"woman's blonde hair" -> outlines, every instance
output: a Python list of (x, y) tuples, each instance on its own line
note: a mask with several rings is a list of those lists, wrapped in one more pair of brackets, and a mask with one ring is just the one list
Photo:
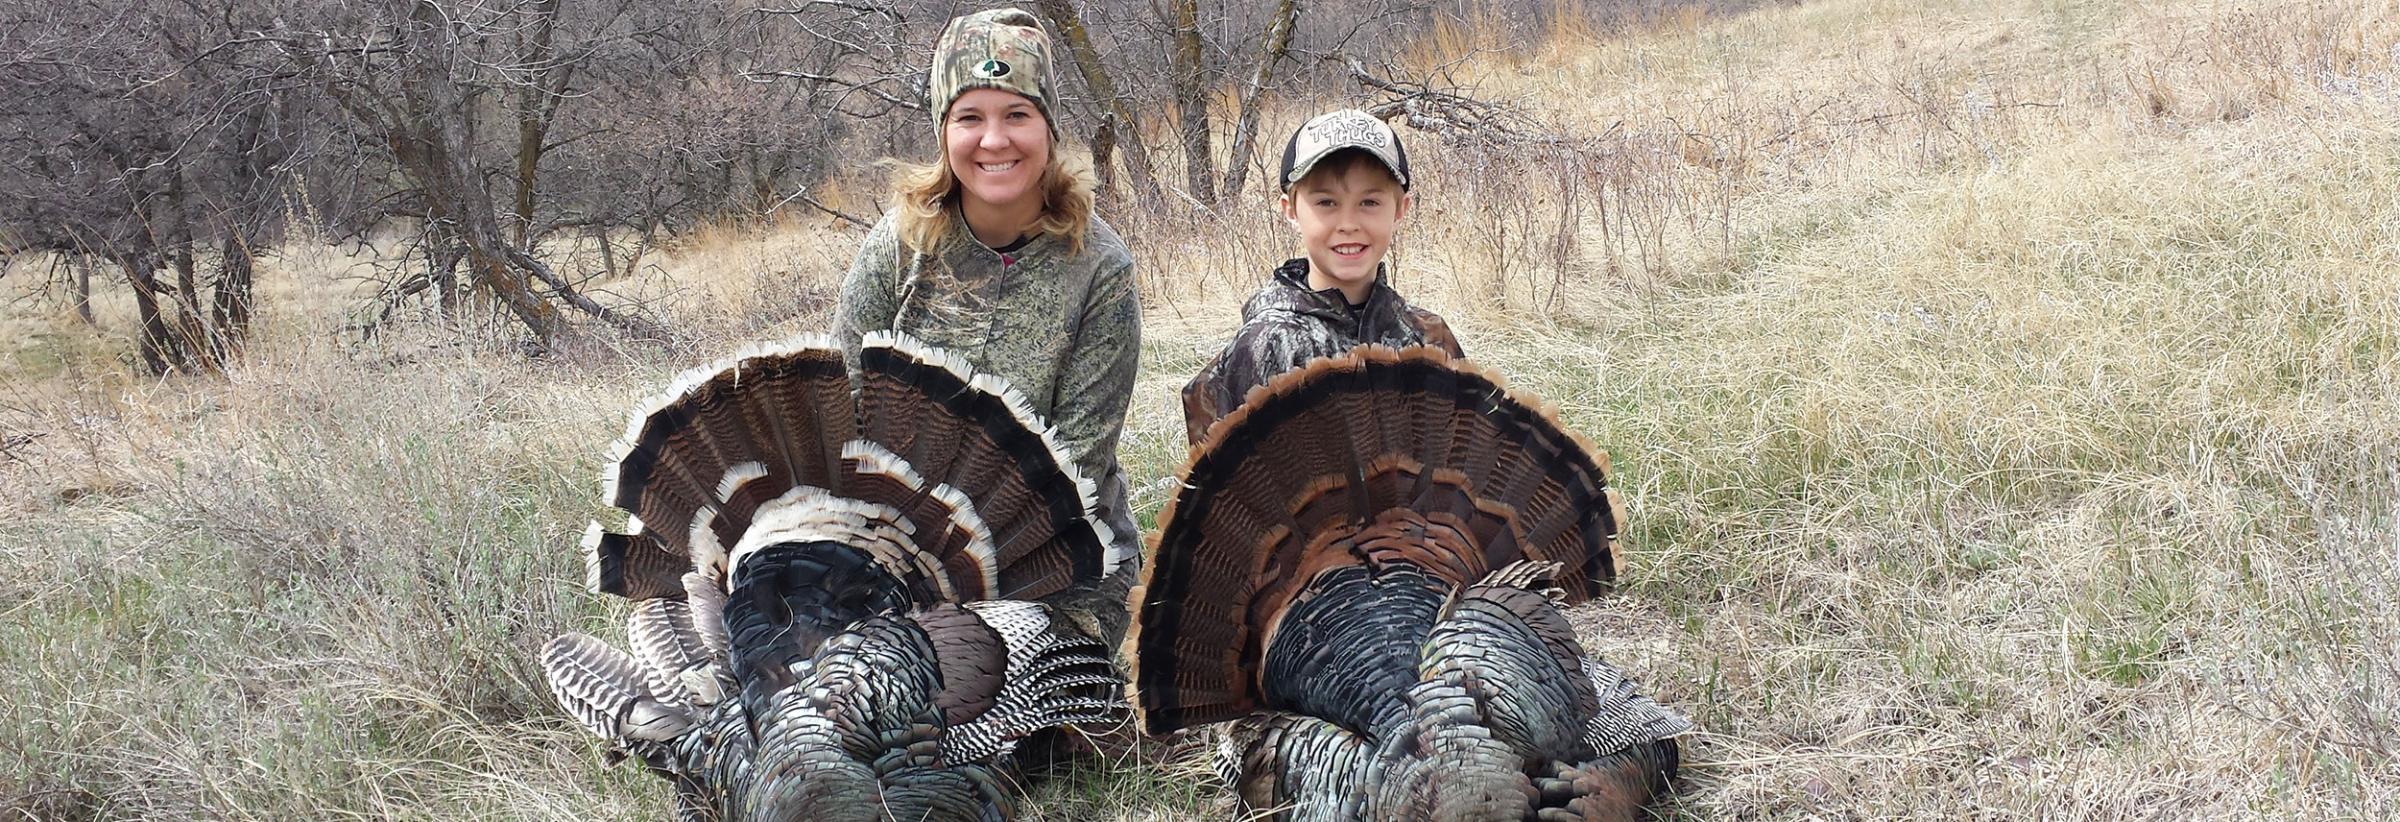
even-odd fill
[[(932, 164), (899, 164), (894, 174), (897, 203), (899, 239), (913, 251), (930, 255), (948, 238), (955, 221), (949, 212), (959, 207), (962, 185), (950, 167), (946, 140), (939, 140), (938, 156)], [(1079, 155), (1070, 157), (1053, 136), (1040, 183), (1043, 207), (1029, 234), (1055, 234), (1067, 240), (1070, 254), (1082, 253), (1094, 201), (1094, 180), (1089, 160)]]

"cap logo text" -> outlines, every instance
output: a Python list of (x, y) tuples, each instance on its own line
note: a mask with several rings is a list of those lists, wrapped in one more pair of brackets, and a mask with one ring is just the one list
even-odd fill
[(1379, 127), (1380, 123), (1368, 118), (1341, 117), (1328, 119), (1317, 124), (1310, 130), (1320, 145), (1356, 145), (1389, 148), (1388, 132)]

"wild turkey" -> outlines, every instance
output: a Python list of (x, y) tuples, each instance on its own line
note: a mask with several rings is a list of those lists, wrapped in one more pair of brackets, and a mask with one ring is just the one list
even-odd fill
[(861, 346), (856, 391), (839, 347), (820, 340), (754, 348), (718, 365), (687, 372), (633, 417), (603, 475), (605, 501), (632, 514), (622, 535), (592, 524), (585, 543), (591, 588), (632, 599), (629, 656), (588, 635), (566, 634), (550, 642), (541, 658), (556, 696), (569, 713), (676, 784), (680, 819), (987, 819), (1009, 815), (996, 760), (1036, 729), (1123, 719), (1122, 683), (1102, 642), (1077, 631), (1036, 599), (1086, 588), (1128, 557), (1111, 555), (1108, 527), (1092, 515), (1093, 491), (1030, 409), (1001, 382), (900, 335), (870, 334)]
[(1668, 787), (1689, 722), (1652, 702), (1617, 670), (1583, 652), (1559, 606), (1598, 593), (1614, 580), (1612, 547), (1618, 511), (1605, 488), (1606, 460), (1539, 407), (1508, 394), (1496, 377), (1450, 361), (1438, 349), (1366, 347), (1286, 373), (1251, 395), (1197, 446), (1151, 549), (1125, 650), (1145, 730), (1154, 733), (1237, 719), (1220, 738), (1217, 764), (1246, 808), (1294, 820), (1624, 819)]

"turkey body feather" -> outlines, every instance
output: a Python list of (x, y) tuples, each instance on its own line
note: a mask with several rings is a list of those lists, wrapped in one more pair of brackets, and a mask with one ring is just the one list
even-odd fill
[(992, 819), (1010, 814), (1000, 762), (1018, 740), (1040, 729), (1120, 721), (1122, 681), (1104, 645), (1042, 599), (1086, 588), (1126, 561), (1093, 511), (1093, 489), (1039, 418), (1005, 384), (898, 334), (870, 334), (863, 343), (855, 379), (833, 342), (815, 339), (752, 347), (721, 363), (685, 373), (637, 410), (604, 469), (603, 498), (628, 514), (621, 533), (594, 523), (584, 540), (590, 588), (634, 600), (626, 629), (630, 655), (586, 634), (563, 634), (541, 657), (555, 696), (581, 723), (675, 783), (681, 819)]
[(1688, 721), (1641, 695), (1621, 672), (1583, 651), (1560, 608), (1603, 591), (1613, 579), (1618, 509), (1606, 487), (1607, 460), (1536, 403), (1510, 394), (1496, 377), (1427, 347), (1395, 350), (1370, 346), (1278, 376), (1210, 430), (1191, 458), (1145, 563), (1125, 652), (1143, 725), (1152, 733), (1229, 720), (1217, 763), (1247, 809), (1294, 820), (1385, 819), (1482, 820), (1628, 818), (1670, 786)]

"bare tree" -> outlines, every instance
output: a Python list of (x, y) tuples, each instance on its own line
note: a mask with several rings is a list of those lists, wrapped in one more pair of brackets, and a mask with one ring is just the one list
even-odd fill
[(1260, 106), (1272, 82), (1275, 68), (1288, 59), (1292, 37), (1300, 11), (1298, 0), (1277, 0), (1260, 45), (1259, 57), (1247, 82), (1242, 89), (1236, 116), (1225, 184), (1211, 204), (1215, 205), (1240, 198), (1260, 128), (1258, 122)]
[[(121, 0), (83, 0), (55, 5), (0, 5), (0, 32), (12, 57), (0, 67), (0, 163), (0, 222), (24, 247), (107, 260), (121, 271), (136, 300), (140, 357), (155, 372), (210, 365), (229, 355), (248, 331), (255, 255), (281, 224), (280, 185), (305, 139), (301, 104), (286, 83), (238, 49), (247, 10), (229, 0), (148, 6)], [(79, 311), (88, 317), (88, 275), (77, 274)]]
[[(1309, 67), (1302, 54), (1337, 52), (1347, 44), (1387, 33), (1426, 15), (1429, 5), (1411, 0), (1305, 3), (1300, 0), (1204, 4), (1199, 0), (1169, 0), (1163, 5), (1115, 7), (1105, 16), (1116, 29), (1104, 39), (1119, 44), (1169, 43), (1164, 53), (1138, 46), (1105, 52), (1074, 0), (1042, 0), (1041, 5), (1067, 44), (1095, 107), (1104, 113), (1102, 132), (1095, 137), (1095, 159), (1106, 161), (1105, 147), (1123, 145), (1125, 166), (1143, 200), (1161, 203), (1150, 156), (1135, 111), (1172, 111), (1174, 139), (1184, 165), (1182, 200), (1202, 209), (1213, 209), (1241, 194), (1257, 151), (1264, 102), (1295, 84), (1317, 83), (1310, 91), (1320, 93), (1340, 88), (1336, 77), (1278, 70)], [(1116, 80), (1125, 77), (1165, 78), (1164, 84), (1132, 90)], [(1229, 114), (1211, 105), (1229, 85), (1237, 103)], [(1230, 133), (1229, 151), (1219, 157), (1216, 136)], [(1327, 21), (1310, 31), (1300, 25), (1310, 14)]]
[[(815, 194), (829, 178), (865, 174), (870, 157), (925, 154), (927, 46), (959, 8), (954, 0), (761, 0), (770, 6), (697, 0), (208, 0), (0, 2), (0, 233), (9, 249), (62, 254), (69, 294), (88, 294), (94, 268), (118, 272), (136, 307), (140, 357), (154, 371), (206, 366), (232, 354), (250, 324), (255, 260), (293, 223), (383, 252), (383, 314), (428, 297), (445, 313), (486, 306), (546, 343), (609, 326), (646, 339), (669, 336), (642, 308), (608, 295), (609, 281), (639, 268), (657, 242), (705, 220), (761, 217), (798, 203), (864, 226), (871, 218), (839, 210)], [(1502, 143), (1549, 139), (1457, 86), (1349, 56), (1389, 54), (1418, 23), (1464, 8), (1423, 0), (1033, 0), (1058, 40), (1059, 109), (1067, 131), (1089, 142), (1106, 187), (1142, 208), (1209, 212), (1244, 193), (1278, 95), (1359, 104), (1423, 130)], [(1637, 4), (1595, 0), (1542, 15), (1621, 15)], [(1180, 174), (1160, 173), (1180, 154)]]
[(1209, 104), (1213, 77), (1205, 57), (1207, 50), (1201, 30), (1198, 0), (1170, 0), (1173, 30), (1172, 75), (1177, 125), (1185, 160), (1187, 190), (1204, 201), (1213, 202), (1217, 196)]
[(1138, 194), (1146, 199), (1155, 200), (1160, 194), (1153, 163), (1128, 100), (1119, 90), (1118, 84), (1102, 58), (1073, 0), (1041, 0), (1040, 6), (1063, 41), (1100, 117), (1092, 140), (1096, 164), (1108, 169), (1116, 149), (1123, 148), (1126, 171)]
[[(476, 289), (491, 295), (545, 344), (579, 332), (563, 311), (572, 310), (641, 337), (664, 340), (668, 330), (637, 314), (601, 303), (536, 253), (543, 238), (560, 227), (579, 227), (601, 235), (630, 218), (649, 236), (680, 198), (662, 198), (660, 185), (590, 186), (581, 192), (592, 197), (549, 209), (543, 204), (548, 159), (579, 144), (612, 146), (621, 153), (641, 116), (618, 109), (591, 111), (585, 101), (601, 90), (619, 93), (677, 79), (667, 68), (686, 61), (697, 44), (672, 37), (694, 10), (623, 0), (573, 3), (551, 0), (496, 6), (437, 0), (332, 0), (303, 22), (286, 25), (272, 38), (286, 62), (336, 104), (361, 144), (372, 149), (409, 184), (358, 225), (394, 216), (415, 218), (426, 232), (419, 245), (430, 264), (394, 290), (399, 296), (442, 285), (454, 267), (463, 266)], [(504, 208), (488, 180), (511, 181)], [(487, 139), (486, 125), (508, 129), (509, 140)], [(557, 135), (562, 122), (577, 127), (563, 138)]]
[[(1034, 5), (1056, 37), (1063, 106), (1080, 111), (1067, 127), (1087, 139), (1103, 189), (1113, 189), (1120, 173), (1140, 202), (1159, 203), (1168, 195), (1142, 113), (1171, 112), (1176, 146), (1183, 158), (1182, 199), (1206, 208), (1237, 191), (1245, 175), (1230, 170), (1244, 165), (1255, 148), (1259, 111), (1277, 83), (1276, 65), (1287, 63), (1301, 6), (1297, 0), (1277, 0), (1257, 8), (1258, 14), (1237, 14), (1229, 7), (1207, 8), (1198, 0), (1170, 0), (1164, 7), (1082, 0), (1035, 0)], [(871, 0), (802, 0), (760, 10), (788, 23), (835, 58), (814, 65), (757, 72), (759, 78), (795, 81), (842, 103), (832, 110), (849, 118), (877, 117), (896, 108), (923, 109), (926, 48), (955, 9), (942, 3), (875, 2)], [(1209, 104), (1240, 63), (1232, 55), (1252, 55), (1232, 125)], [(1219, 171), (1215, 136), (1220, 130), (1235, 134), (1236, 155)], [(1254, 23), (1260, 27), (1254, 39), (1231, 40), (1211, 34), (1239, 30)], [(1163, 57), (1146, 46), (1161, 41), (1173, 46)], [(861, 103), (877, 104), (859, 112)]]

